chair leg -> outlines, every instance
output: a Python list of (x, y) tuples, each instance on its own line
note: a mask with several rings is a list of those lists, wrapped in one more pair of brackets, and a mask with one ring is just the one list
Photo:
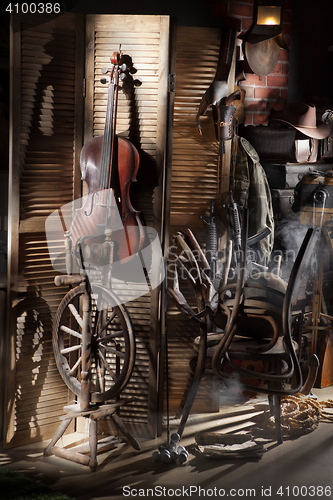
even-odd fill
[(281, 423), (281, 396), (275, 395), (269, 395), (269, 406), (270, 412), (274, 417), (275, 424), (276, 438), (278, 444), (282, 444), (283, 442), (283, 437)]
[(190, 382), (190, 386), (186, 389), (188, 390), (184, 404), (181, 421), (177, 431), (177, 432), (181, 437), (183, 432), (190, 412), (196, 395), (200, 384), (201, 379), (205, 369), (205, 360), (207, 345), (207, 335), (205, 331), (201, 332), (197, 361), (193, 378)]
[(278, 444), (282, 444), (283, 442), (283, 438), (281, 422), (281, 396), (276, 395), (274, 396), (275, 402), (274, 401), (275, 415), (275, 421), (276, 435)]
[(177, 410), (175, 414), (176, 419), (180, 418), (183, 412), (185, 404), (193, 383), (195, 372), (197, 364), (197, 357), (191, 359), (190, 364), (190, 371), (187, 383), (183, 394), (182, 399)]

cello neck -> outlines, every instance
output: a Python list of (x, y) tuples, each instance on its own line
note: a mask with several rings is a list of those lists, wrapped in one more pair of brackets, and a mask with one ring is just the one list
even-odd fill
[(116, 63), (112, 68), (108, 93), (107, 106), (104, 130), (103, 141), (99, 174), (99, 187), (102, 189), (106, 189), (111, 187), (112, 174), (113, 170), (112, 166), (113, 162), (113, 155), (115, 139), (116, 115), (117, 110), (118, 88), (119, 79), (118, 66)]

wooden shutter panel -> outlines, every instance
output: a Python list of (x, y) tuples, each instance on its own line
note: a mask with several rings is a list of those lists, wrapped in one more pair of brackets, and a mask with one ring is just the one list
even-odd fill
[(206, 28), (178, 27), (177, 34), (176, 78), (174, 114), (172, 171), (170, 228), (191, 227), (196, 228), (204, 226), (199, 217), (206, 214), (209, 209), (210, 199), (217, 196), (219, 169), (218, 162), (218, 145), (215, 136), (211, 105), (200, 121), (203, 133), (199, 134), (195, 121), (198, 107), (202, 97), (211, 84), (215, 76), (220, 47), (221, 33), (220, 29)]
[[(50, 438), (59, 424), (59, 417), (63, 412), (63, 406), (68, 403), (68, 391), (59, 374), (53, 357), (52, 342), (52, 321), (59, 303), (68, 289), (56, 287), (53, 282), (56, 272), (52, 269), (45, 233), (45, 220), (51, 212), (79, 196), (80, 185), (78, 176), (82, 121), (83, 26), (80, 17), (73, 14), (64, 14), (50, 20), (51, 16), (19, 16), (15, 14), (12, 21), (11, 56), (12, 60), (11, 155), (9, 194), (10, 203), (9, 216), (10, 251), (9, 274), (9, 328), (7, 334), (7, 386), (6, 446), (15, 446)], [(64, 241), (53, 240), (51, 251), (57, 252), (63, 248)]]
[[(221, 30), (212, 28), (177, 27), (176, 78), (174, 112), (172, 172), (170, 212), (170, 235), (187, 228), (191, 229), (204, 250), (205, 246), (205, 224), (201, 221), (200, 216), (209, 214), (210, 200), (217, 197), (219, 184), (218, 143), (216, 142), (211, 106), (200, 120), (203, 135), (199, 134), (195, 121), (198, 107), (202, 97), (214, 79), (218, 61), (221, 39)], [(178, 409), (189, 375), (189, 362), (195, 355), (192, 342), (199, 333), (197, 325), (176, 309), (171, 300), (168, 300), (169, 359), (170, 389), (170, 408), (172, 412)], [(219, 380), (210, 374), (203, 376), (199, 390), (193, 406), (193, 412), (208, 412), (217, 411), (219, 407)], [(193, 292), (188, 282), (180, 282), (184, 295), (192, 301), (191, 306), (195, 307)]]
[[(103, 135), (107, 98), (107, 86), (100, 83), (102, 67), (110, 67), (110, 58), (113, 52), (119, 50), (120, 44), (122, 53), (131, 56), (136, 73), (132, 77), (140, 82), (129, 95), (120, 89), (119, 93), (116, 131), (118, 135), (128, 138), (136, 147), (140, 154), (140, 165), (136, 183), (132, 184), (131, 201), (135, 209), (141, 211), (146, 227), (155, 229), (162, 240), (163, 236), (163, 206), (165, 194), (165, 178), (167, 131), (169, 47), (169, 16), (106, 15), (88, 15), (87, 20), (86, 89), (85, 116), (86, 116), (85, 141), (94, 136)], [(121, 408), (119, 413), (128, 426), (133, 426), (136, 435), (141, 434), (151, 437), (156, 435), (156, 420), (158, 416), (158, 388), (157, 383), (159, 331), (160, 326), (159, 311), (159, 288), (126, 304), (134, 327), (136, 342), (136, 361), (132, 377), (122, 396), (136, 396), (139, 402)], [(116, 292), (121, 295), (121, 287)]]

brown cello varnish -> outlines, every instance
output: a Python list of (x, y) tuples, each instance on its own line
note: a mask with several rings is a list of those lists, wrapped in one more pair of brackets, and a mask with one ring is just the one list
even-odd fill
[(121, 261), (125, 263), (142, 248), (145, 236), (139, 212), (133, 208), (130, 198), (130, 191), (131, 183), (135, 182), (139, 166), (139, 153), (133, 144), (125, 138), (119, 137), (115, 134), (119, 79), (119, 75), (126, 71), (126, 66), (121, 63), (121, 53), (114, 52), (110, 60), (111, 65), (106, 116), (103, 136), (90, 139), (83, 147), (81, 152), (80, 163), (82, 178), (87, 184), (87, 195), (84, 205), (77, 210), (71, 228), (71, 233), (73, 248), (77, 253), (77, 244), (81, 242), (88, 246), (86, 255), (92, 264), (105, 264), (103, 253), (96, 250), (97, 246), (103, 243), (106, 231), (110, 235), (114, 246), (113, 251), (112, 262)]

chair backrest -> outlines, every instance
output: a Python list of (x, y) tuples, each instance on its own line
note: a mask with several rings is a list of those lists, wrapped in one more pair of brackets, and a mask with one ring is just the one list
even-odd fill
[(309, 265), (311, 259), (313, 258), (321, 236), (321, 228), (312, 229), (314, 228), (309, 228), (304, 238), (291, 271), (285, 296), (282, 314), (282, 323), (286, 345), (290, 348), (292, 340), (291, 337), (291, 312), (293, 304), (297, 296), (303, 276)]
[[(282, 336), (282, 312), (287, 283), (273, 273), (265, 272), (261, 272), (253, 275), (245, 281), (242, 292), (241, 302), (235, 322), (237, 333), (246, 337), (250, 337), (258, 339), (263, 338), (269, 338), (276, 334), (275, 329), (270, 326), (274, 323), (279, 332)], [(227, 321), (228, 309), (232, 310), (235, 305), (235, 296), (236, 284), (230, 284), (222, 287), (219, 291), (219, 312), (215, 320), (221, 328), (225, 328)]]
[[(284, 297), (282, 308), (282, 322), (281, 320), (283, 342), (288, 363), (288, 368), (283, 374), (279, 373), (275, 374), (260, 373), (256, 373), (256, 377), (267, 380), (281, 382), (288, 380), (294, 375), (295, 381), (293, 387), (285, 390), (280, 389), (260, 388), (249, 385), (243, 382), (246, 388), (256, 390), (260, 392), (283, 395), (288, 394), (294, 394), (299, 391), (302, 386), (302, 376), (299, 363), (292, 340), (291, 331), (291, 309), (304, 273), (312, 257), (320, 236), (320, 230), (310, 228), (307, 232), (299, 251), (292, 269)], [(214, 373), (224, 378), (229, 378), (228, 373), (223, 370), (223, 365), (222, 361), (226, 361), (231, 367), (232, 361), (230, 357), (229, 347), (237, 331), (237, 323), (235, 323), (231, 329), (229, 318), (225, 329), (228, 334), (228, 340), (222, 338), (214, 354), (212, 361), (212, 366)], [(241, 368), (236, 365), (232, 367), (241, 375), (253, 379), (253, 371)], [(264, 357), (267, 354), (263, 352)], [(274, 351), (271, 356), (274, 356)], [(239, 312), (239, 305), (237, 309)]]

